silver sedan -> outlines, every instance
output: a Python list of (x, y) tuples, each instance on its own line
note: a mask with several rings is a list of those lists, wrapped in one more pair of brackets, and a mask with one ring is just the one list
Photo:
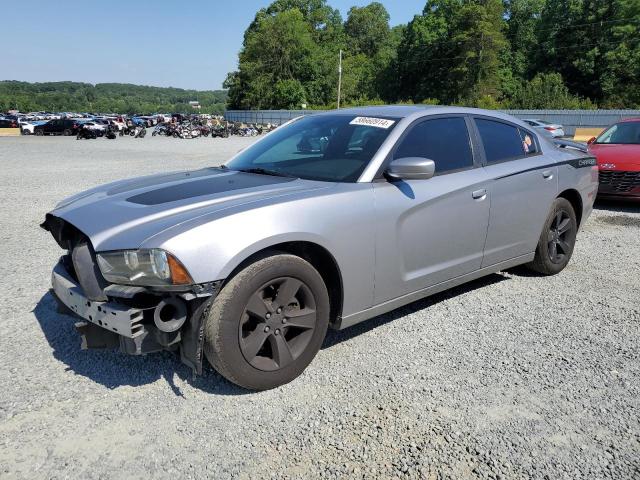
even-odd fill
[(529, 125), (542, 134), (550, 136), (554, 138), (563, 137), (565, 136), (565, 132), (563, 126), (559, 124), (555, 124), (547, 121), (536, 119), (526, 119), (522, 120)]
[(277, 129), (220, 167), (125, 180), (91, 189), (62, 201), (42, 223), (65, 251), (52, 274), (53, 290), (61, 308), (83, 319), (77, 325), (85, 347), (114, 347), (134, 355), (163, 350), (175, 351), (197, 374), (202, 371), (204, 358), (227, 379), (249, 389), (269, 389), (291, 381), (303, 372), (321, 347), (328, 327), (343, 329), (422, 298), (501, 270), (524, 264), (542, 276), (560, 273), (570, 260), (579, 229), (589, 215), (599, 186), (596, 162), (580, 146), (563, 142), (563, 149), (516, 118), (495, 112), (462, 108), (375, 107), (331, 112), (297, 119)]

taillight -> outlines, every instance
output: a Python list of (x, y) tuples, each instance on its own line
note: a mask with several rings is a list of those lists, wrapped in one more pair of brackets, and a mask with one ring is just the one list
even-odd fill
[(545, 130), (550, 131), (554, 131), (558, 129), (554, 127), (553, 127), (544, 127)]

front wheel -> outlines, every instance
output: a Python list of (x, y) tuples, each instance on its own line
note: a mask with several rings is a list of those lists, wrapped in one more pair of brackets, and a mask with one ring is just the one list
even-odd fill
[(538, 243), (534, 260), (527, 266), (531, 269), (544, 275), (554, 275), (560, 273), (567, 265), (573, 253), (578, 229), (576, 214), (570, 202), (564, 198), (557, 198), (554, 202), (546, 221)]
[(320, 274), (306, 261), (296, 256), (285, 254), (278, 254), (263, 258), (248, 266), (229, 281), (214, 301), (205, 321), (205, 355), (214, 368), (227, 379), (247, 389), (258, 390), (271, 389), (292, 381), (301, 374), (317, 354), (325, 337), (329, 322), (330, 304), (327, 289)]

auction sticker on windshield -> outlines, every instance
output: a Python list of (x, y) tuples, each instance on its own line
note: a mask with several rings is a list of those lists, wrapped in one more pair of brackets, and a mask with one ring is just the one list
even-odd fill
[(367, 117), (357, 117), (350, 122), (351, 125), (356, 125), (369, 126), (378, 128), (387, 129), (394, 125), (395, 121), (386, 119)]

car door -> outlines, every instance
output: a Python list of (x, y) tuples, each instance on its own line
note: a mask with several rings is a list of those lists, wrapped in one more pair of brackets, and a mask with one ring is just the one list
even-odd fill
[(558, 193), (557, 167), (544, 156), (536, 134), (517, 125), (491, 117), (474, 116), (474, 121), (479, 149), (483, 155), (483, 169), (491, 181), (489, 191), (491, 198), (491, 209), (487, 239), (482, 267), (490, 266), (534, 252), (551, 205)]
[(469, 121), (464, 115), (437, 117), (431, 116), (415, 123), (407, 129), (390, 155), (388, 162), (404, 157), (422, 157), (434, 160), (436, 167), (436, 176), (427, 180), (390, 181), (382, 178), (374, 182), (375, 205), (377, 218), (376, 235), (375, 302), (380, 303), (445, 281), (479, 269), (481, 265), (489, 217), (489, 199), (487, 189), (487, 176), (475, 158), (469, 132)]
[(62, 130), (60, 128), (61, 120), (53, 120), (44, 125), (44, 131), (49, 134), (56, 133), (57, 133)]

